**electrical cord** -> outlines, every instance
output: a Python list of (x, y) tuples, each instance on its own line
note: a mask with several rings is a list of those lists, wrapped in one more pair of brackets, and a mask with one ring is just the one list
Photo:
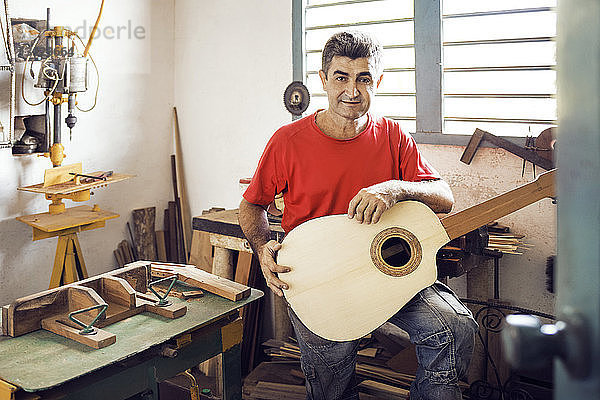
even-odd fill
[(96, 20), (95, 24), (93, 28), (89, 39), (84, 51), (83, 55), (85, 58), (88, 54), (90, 48), (100, 21), (102, 14), (105, 0), (102, 0), (98, 16)]
[[(27, 66), (29, 62), (30, 58), (38, 44), (40, 40), (48, 30), (44, 30), (44, 31), (40, 33), (34, 42), (30, 51), (24, 64), (21, 82), (21, 94), (23, 99), (28, 105), (33, 106), (37, 106), (41, 104), (48, 99), (50, 95), (44, 97), (40, 102), (36, 103), (32, 103), (26, 98), (24, 90), (24, 78), (26, 74)], [(51, 58), (49, 57), (43, 61), (45, 63)], [(30, 72), (33, 77), (33, 74), (30, 66)], [(32, 63), (33, 65), (33, 60)]]

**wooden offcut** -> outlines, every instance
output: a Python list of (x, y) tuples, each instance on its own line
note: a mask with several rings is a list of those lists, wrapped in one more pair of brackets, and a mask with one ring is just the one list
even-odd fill
[(157, 256), (157, 260), (163, 262), (167, 262), (167, 255), (165, 237), (165, 231), (163, 230), (157, 230), (155, 233), (156, 242)]
[(180, 205), (179, 209), (182, 229), (182, 238), (184, 250), (186, 258), (183, 262), (189, 262), (187, 256), (191, 250), (191, 238), (192, 234), (190, 205), (188, 200), (187, 189), (185, 183), (185, 171), (183, 167), (183, 154), (177, 108), (174, 106), (174, 137), (176, 162), (177, 192), (179, 199)]
[(177, 275), (179, 281), (199, 288), (210, 292), (233, 301), (238, 301), (251, 295), (249, 287), (215, 275), (208, 273), (193, 266), (177, 264), (159, 263), (151, 263), (152, 276), (157, 277), (165, 277), (173, 275)]
[(193, 265), (207, 272), (212, 272), (213, 254), (212, 256), (213, 249), (210, 240), (210, 233), (194, 230), (192, 237), (189, 261), (189, 264)]
[(135, 242), (137, 255), (140, 260), (156, 260), (155, 231), (155, 219), (156, 207), (149, 207), (147, 208), (137, 209), (132, 211), (133, 225), (133, 231)]
[(74, 164), (66, 165), (45, 170), (44, 177), (44, 181), (42, 185), (45, 188), (50, 186), (64, 183), (73, 180), (74, 176), (69, 174), (74, 173), (82, 173), (82, 163), (76, 163)]

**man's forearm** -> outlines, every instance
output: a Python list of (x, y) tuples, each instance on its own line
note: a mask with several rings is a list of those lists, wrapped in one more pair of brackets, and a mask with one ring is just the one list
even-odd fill
[(270, 235), (271, 233), (265, 209), (258, 205), (250, 203), (244, 199), (240, 204), (238, 218), (240, 226), (251, 246), (255, 254), (258, 254), (258, 249), (270, 240)]
[(393, 199), (393, 203), (405, 200), (416, 200), (424, 203), (431, 208), (434, 212), (445, 213), (450, 212), (454, 203), (454, 199), (451, 191), (448, 185), (445, 181), (441, 180), (414, 182), (395, 180), (390, 180), (373, 186), (368, 189), (375, 189), (380, 193), (388, 195)]

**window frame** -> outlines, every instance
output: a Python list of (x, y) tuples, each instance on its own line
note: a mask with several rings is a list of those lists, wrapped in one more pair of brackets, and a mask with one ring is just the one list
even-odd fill
[[(416, 132), (411, 134), (418, 144), (449, 145), (455, 145), (466, 146), (471, 136), (467, 134), (443, 134), (444, 117), (443, 106), (444, 102), (443, 83), (444, 70), (443, 65), (443, 44), (442, 30), (444, 15), (442, 15), (442, 0), (434, 0), (427, 2), (414, 0), (414, 21), (415, 33), (414, 37), (415, 57), (415, 76), (416, 98)], [(292, 0), (292, 58), (293, 80), (304, 82), (306, 74), (305, 57), (305, 12), (306, 0)], [(525, 147), (526, 137), (497, 135)], [(485, 147), (497, 147), (490, 143), (484, 141), (481, 145)], [(356, 1), (348, 0), (348, 4)]]

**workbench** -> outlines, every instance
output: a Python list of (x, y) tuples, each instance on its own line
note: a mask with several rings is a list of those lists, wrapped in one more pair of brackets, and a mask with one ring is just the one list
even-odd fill
[[(154, 314), (142, 313), (110, 325), (105, 329), (117, 335), (117, 343), (101, 349), (94, 349), (44, 330), (38, 330), (16, 338), (0, 336), (0, 400), (9, 399), (58, 398), (71, 399), (123, 399), (145, 391), (151, 391), (151, 398), (158, 399), (158, 382), (172, 377), (218, 354), (222, 354), (223, 399), (241, 399), (240, 345), (242, 338), (242, 323), (238, 316), (238, 309), (264, 296), (261, 291), (252, 289), (249, 297), (235, 302), (207, 292), (202, 298), (186, 301), (187, 314), (181, 318), (170, 319)], [(184, 300), (169, 297), (172, 302), (178, 304)]]
[[(238, 219), (239, 209), (216, 211), (192, 218), (192, 227), (195, 232), (201, 232), (208, 235), (213, 249), (212, 267), (211, 272), (217, 275), (232, 279), (231, 273), (234, 269), (235, 256), (237, 252), (252, 253), (252, 250), (239, 225)], [(264, 314), (266, 315), (262, 330), (262, 334), (278, 340), (285, 340), (294, 333), (287, 312), (287, 305), (281, 297), (274, 295), (272, 291), (268, 290), (265, 297), (264, 305), (265, 309)], [(271, 232), (271, 239), (280, 242), (284, 239), (285, 233), (279, 222), (268, 221)]]

